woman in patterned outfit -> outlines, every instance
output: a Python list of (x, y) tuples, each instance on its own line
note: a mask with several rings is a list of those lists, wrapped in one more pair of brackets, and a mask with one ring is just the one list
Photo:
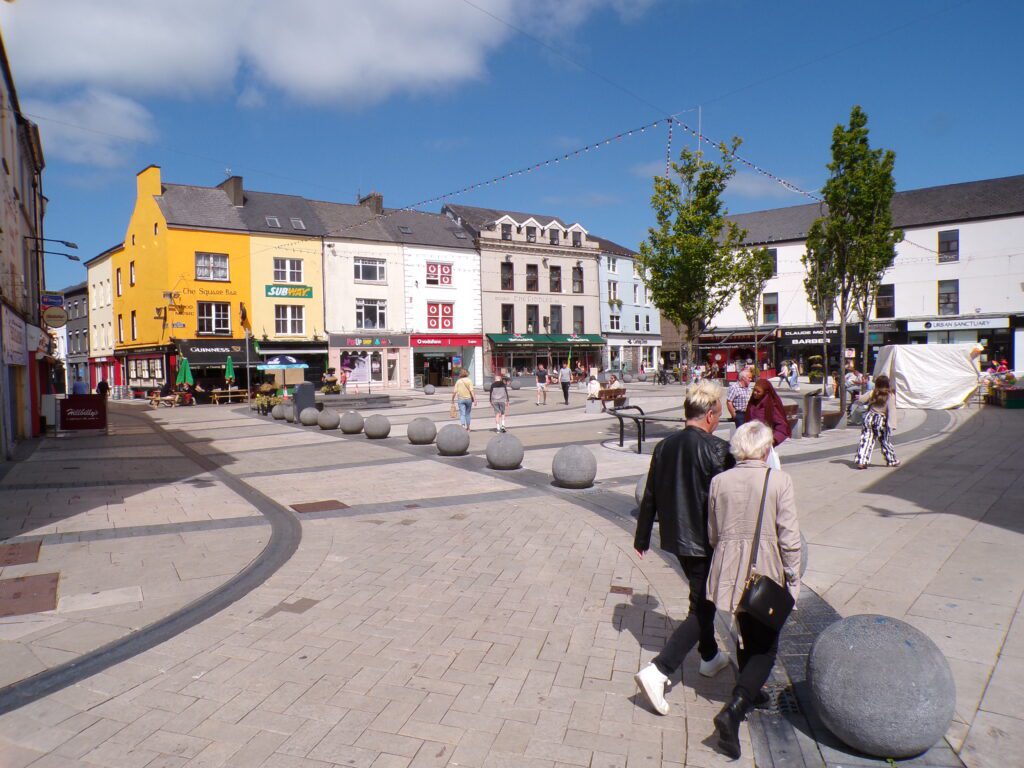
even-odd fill
[(901, 462), (897, 459), (891, 440), (892, 431), (896, 428), (896, 412), (895, 395), (892, 391), (889, 378), (882, 375), (875, 378), (873, 389), (858, 398), (858, 402), (869, 406), (865, 415), (860, 443), (856, 458), (856, 469), (866, 469), (870, 461), (876, 438), (880, 443), (887, 465), (891, 467), (898, 467)]

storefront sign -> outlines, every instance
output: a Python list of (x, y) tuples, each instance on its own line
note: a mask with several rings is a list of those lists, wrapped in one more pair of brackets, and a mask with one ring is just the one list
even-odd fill
[(306, 299), (313, 298), (313, 290), (312, 286), (298, 285), (265, 285), (265, 296), (275, 298)]
[(26, 329), (24, 321), (4, 305), (2, 315), (3, 360), (5, 364), (22, 366), (26, 364)]
[(56, 292), (44, 292), (41, 293), (40, 300), (41, 309), (44, 310), (49, 307), (63, 307), (64, 303), (64, 298), (62, 293)]
[[(820, 345), (825, 341), (820, 327), (818, 328), (797, 328), (787, 329), (785, 328), (781, 330), (781, 340), (783, 344), (798, 345)], [(833, 343), (838, 342), (839, 336), (839, 328), (830, 326), (827, 330), (827, 336), (829, 343)]]
[(43, 309), (41, 317), (44, 323), (51, 328), (57, 329), (66, 325), (68, 320), (68, 312), (61, 306), (50, 306)]
[[(179, 353), (184, 357), (188, 358), (191, 365), (195, 366), (210, 365), (225, 365), (227, 356), (232, 356), (232, 362), (237, 365), (245, 365), (246, 353), (246, 340), (231, 340), (195, 339), (193, 340), (179, 340), (177, 344)], [(250, 342), (248, 353), (250, 361), (255, 361), (258, 357), (255, 349)]]
[(1009, 328), (1009, 317), (1000, 317), (998, 318), (962, 318), (940, 319), (921, 321), (907, 321), (907, 331), (936, 331)]
[(411, 336), (411, 346), (416, 347), (477, 347), (482, 345), (482, 337), (469, 335), (420, 335), (422, 336)]
[(60, 429), (65, 430), (104, 429), (107, 425), (106, 420), (106, 401), (101, 395), (70, 395), (60, 401)]
[(331, 347), (340, 348), (371, 348), (406, 347), (410, 346), (410, 336), (405, 334), (391, 335), (363, 336), (343, 334), (329, 334), (329, 343)]
[(116, 357), (125, 357), (137, 355), (165, 354), (172, 350), (165, 346), (144, 346), (142, 347), (127, 348), (121, 349), (116, 349), (114, 353)]
[[(883, 321), (869, 321), (868, 328), (869, 333), (898, 333), (900, 330), (900, 325), (899, 321), (893, 320)], [(863, 330), (863, 323), (861, 323), (861, 330)]]

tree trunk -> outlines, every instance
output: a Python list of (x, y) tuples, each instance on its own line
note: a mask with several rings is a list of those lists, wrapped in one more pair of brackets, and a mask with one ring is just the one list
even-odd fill
[(862, 331), (863, 371), (864, 375), (868, 376), (873, 378), (873, 370), (869, 370), (869, 355), (870, 351), (869, 338), (869, 325), (870, 309), (874, 302), (874, 298), (872, 292), (868, 292), (865, 296), (861, 314), (862, 320)]
[(692, 374), (697, 364), (696, 349), (697, 351), (697, 342), (700, 332), (700, 322), (695, 320), (689, 323), (687, 331), (687, 379), (691, 384), (693, 378)]
[(842, 429), (846, 427), (845, 411), (846, 401), (845, 370), (845, 358), (847, 322), (845, 314), (840, 320), (840, 329), (839, 368), (837, 381), (839, 389), (839, 425)]

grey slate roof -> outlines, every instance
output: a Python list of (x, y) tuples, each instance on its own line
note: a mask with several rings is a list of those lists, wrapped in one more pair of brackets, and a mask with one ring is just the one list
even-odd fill
[(534, 219), (544, 225), (554, 220), (565, 229), (572, 226), (559, 217), (546, 214), (541, 214), (492, 209), (461, 205), (448, 204), (444, 206), (444, 211), (449, 211), (461, 220), (462, 224), (476, 233), (503, 216), (509, 216), (518, 222), (523, 222), (530, 218)]
[[(331, 238), (364, 240), (390, 243), (473, 250), (475, 247), (472, 234), (449, 218), (440, 214), (398, 209), (384, 208), (384, 217), (377, 217), (368, 206), (314, 201), (312, 206), (326, 229), (326, 237)], [(465, 238), (456, 237), (457, 232), (463, 233)], [(402, 232), (402, 227), (408, 228), (411, 232)]]
[(87, 281), (83, 281), (83, 282), (66, 287), (60, 291), (64, 296), (72, 296), (87, 293), (88, 287)]
[[(319, 237), (325, 234), (326, 230), (309, 200), (298, 196), (259, 192), (245, 190), (244, 195), (244, 204), (240, 210), (241, 218), (248, 231), (280, 235), (297, 235), (313, 237)], [(281, 225), (279, 229), (266, 224), (266, 216), (276, 217)], [(291, 222), (292, 217), (300, 220), (306, 225), (304, 230), (293, 226)]]
[[(1014, 176), (896, 192), (892, 204), (893, 221), (896, 227), (905, 228), (1024, 214), (1024, 175)], [(823, 213), (818, 203), (734, 215), (729, 218), (748, 231), (747, 242), (756, 244), (798, 240), (804, 239), (813, 221)]]
[[(325, 229), (309, 201), (297, 196), (250, 191), (244, 191), (244, 206), (237, 207), (232, 204), (226, 191), (218, 187), (205, 187), (175, 184), (163, 184), (163, 192), (156, 200), (169, 225), (210, 229), (267, 233), (272, 234), (320, 237)], [(277, 217), (282, 227), (275, 228), (266, 224), (267, 215)], [(300, 218), (306, 226), (304, 230), (292, 227), (290, 218)]]
[(588, 233), (588, 240), (596, 241), (602, 253), (632, 257), (637, 255), (636, 251), (604, 238), (599, 237)]

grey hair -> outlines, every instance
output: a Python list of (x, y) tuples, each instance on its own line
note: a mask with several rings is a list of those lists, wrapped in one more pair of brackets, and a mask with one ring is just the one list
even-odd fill
[(761, 421), (750, 421), (738, 428), (730, 441), (730, 450), (737, 461), (750, 460), (762, 460), (773, 443), (773, 431)]

